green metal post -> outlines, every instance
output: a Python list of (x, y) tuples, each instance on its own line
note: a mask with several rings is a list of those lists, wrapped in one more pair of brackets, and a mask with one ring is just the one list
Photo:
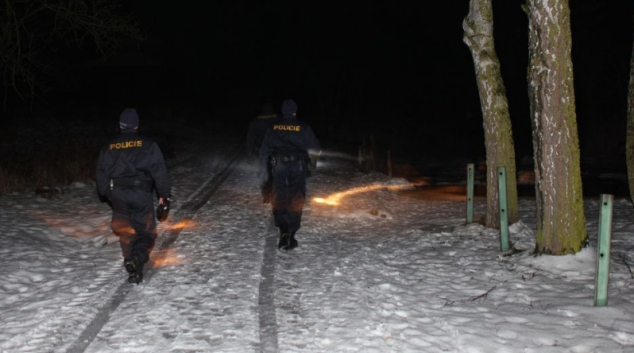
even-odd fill
[(470, 162), (467, 166), (467, 208), (466, 223), (468, 224), (473, 223), (473, 218), (474, 208), (473, 204), (474, 200), (474, 164)]
[(598, 245), (596, 259), (595, 287), (594, 306), (607, 306), (607, 302), (609, 277), (610, 253), (611, 245), (612, 221), (613, 195), (607, 194), (601, 194), (601, 204), (599, 224)]
[(509, 250), (509, 231), (508, 226), (507, 203), (506, 173), (505, 167), (498, 167), (498, 175), (499, 197), (500, 226), (500, 247), (502, 252), (505, 252)]

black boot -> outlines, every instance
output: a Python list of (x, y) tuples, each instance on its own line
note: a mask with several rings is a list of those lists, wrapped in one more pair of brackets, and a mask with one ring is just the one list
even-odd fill
[(278, 227), (280, 228), (280, 236), (278, 244), (278, 249), (284, 250), (288, 250), (288, 248), (290, 245), (290, 234), (287, 226), (282, 225), (282, 226)]
[(129, 283), (136, 283), (137, 285), (141, 283), (143, 279), (143, 264), (135, 259), (125, 261), (125, 267), (129, 275), (128, 280)]
[(291, 232), (289, 240), (289, 245), (287, 250), (291, 250), (297, 247), (298, 247), (298, 242), (295, 238), (295, 231), (294, 231), (292, 232)]

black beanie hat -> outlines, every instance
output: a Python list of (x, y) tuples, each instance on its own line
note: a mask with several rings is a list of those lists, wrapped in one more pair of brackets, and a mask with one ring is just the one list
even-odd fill
[(139, 125), (139, 117), (137, 113), (136, 109), (127, 108), (121, 113), (120, 118), (120, 126), (123, 128), (130, 129), (137, 128)]
[(285, 115), (291, 115), (297, 112), (298, 107), (294, 100), (290, 99), (288, 99), (283, 102), (281, 109), (282, 114)]

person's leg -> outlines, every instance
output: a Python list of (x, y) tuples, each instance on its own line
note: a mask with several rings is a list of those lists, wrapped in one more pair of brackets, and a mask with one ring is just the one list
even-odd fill
[(289, 173), (288, 184), (289, 193), (288, 194), (289, 203), (288, 208), (288, 217), (289, 230), (292, 232), (296, 232), (301, 226), (301, 218), (302, 216), (306, 193), (306, 178), (303, 169), (305, 166), (303, 162), (301, 162), (294, 165), (294, 167), (291, 173)]
[(113, 215), (111, 224), (113, 232), (119, 237), (124, 263), (131, 258), (132, 243), (135, 237), (135, 231), (131, 224), (130, 213), (130, 209), (128, 203), (128, 195), (125, 190), (117, 189), (112, 190), (112, 199), (111, 201), (113, 209)]
[(267, 163), (267, 172), (266, 181), (264, 184), (260, 185), (261, 189), (261, 194), (263, 199), (263, 203), (267, 203), (271, 202), (272, 193), (273, 185), (272, 186), (273, 180), (272, 167), (271, 163)]
[(297, 163), (294, 163), (288, 178), (289, 200), (288, 212), (287, 217), (290, 236), (289, 235), (288, 247), (288, 251), (298, 246), (298, 242), (295, 238), (295, 233), (301, 228), (301, 219), (303, 212), (303, 207), (305, 202), (306, 190), (306, 176), (304, 168), (307, 166), (302, 160)]
[(112, 230), (119, 236), (125, 268), (129, 275), (128, 280), (129, 283), (135, 283), (139, 284), (142, 279), (142, 271), (137, 271), (137, 261), (134, 255), (134, 245), (138, 237), (133, 225), (132, 212), (132, 206), (130, 190), (126, 189), (119, 189), (115, 188), (112, 193), (113, 216), (112, 223)]
[(141, 266), (149, 260), (149, 256), (154, 246), (157, 235), (155, 214), (152, 193), (147, 191), (137, 189), (131, 192), (132, 199), (130, 203), (131, 218), (132, 224), (136, 235), (131, 245), (131, 256), (137, 259)]
[(284, 227), (288, 225), (287, 216), (287, 209), (289, 202), (289, 198), (287, 182), (287, 170), (286, 165), (279, 163), (272, 172), (273, 173), (272, 190), (272, 196), (271, 200), (272, 210), (275, 220), (275, 225), (278, 227)]
[(278, 244), (278, 248), (283, 249), (287, 249), (290, 241), (289, 218), (290, 192), (288, 180), (289, 176), (293, 169), (291, 163), (278, 163), (273, 170), (273, 196), (272, 200), (273, 212), (276, 226), (279, 228), (280, 234), (280, 238)]

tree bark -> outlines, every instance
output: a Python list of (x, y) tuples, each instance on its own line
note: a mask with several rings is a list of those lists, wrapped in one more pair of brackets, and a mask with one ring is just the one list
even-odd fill
[(563, 255), (576, 253), (587, 244), (587, 233), (583, 205), (582, 185), (580, 167), (580, 155), (575, 106), (571, 52), (570, 10), (567, 0), (527, 0), (527, 12), (529, 20), (529, 95), (533, 134), (537, 220), (536, 253), (543, 254)]
[(500, 65), (494, 45), (492, 0), (471, 0), (469, 13), (463, 21), (464, 41), (471, 51), (473, 57), (483, 119), (487, 164), (487, 204), (486, 227), (500, 229), (500, 221), (498, 167), (505, 167), (507, 178), (507, 215), (509, 223), (518, 222), (518, 203), (516, 167), (514, 141), (512, 134), (512, 127), (504, 83), (501, 74)]
[(630, 75), (628, 93), (628, 100), (626, 140), (626, 159), (628, 182), (631, 200), (634, 205), (634, 45), (633, 47), (631, 62)]

